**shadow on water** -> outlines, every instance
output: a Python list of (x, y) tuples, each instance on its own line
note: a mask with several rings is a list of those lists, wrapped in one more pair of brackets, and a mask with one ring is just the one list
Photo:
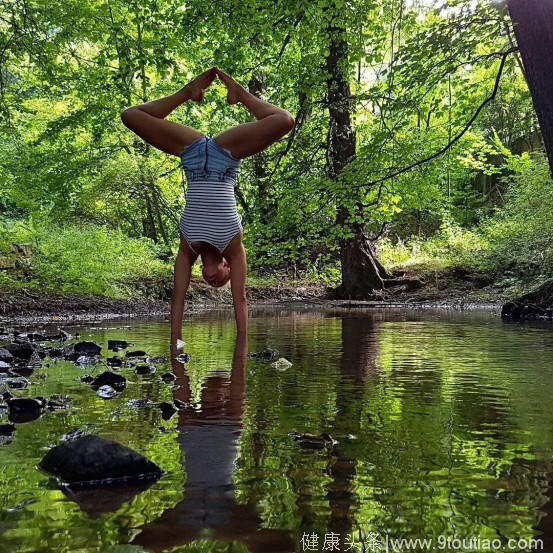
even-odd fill
[[(484, 551), (551, 550), (553, 507), (552, 490), (553, 410), (551, 406), (553, 335), (551, 327), (538, 324), (508, 325), (486, 312), (327, 310), (275, 307), (252, 309), (249, 340), (236, 339), (231, 311), (192, 315), (184, 331), (191, 362), (160, 365), (155, 375), (140, 378), (129, 369), (120, 370), (130, 382), (122, 397), (104, 402), (77, 380), (86, 370), (65, 362), (46, 365), (34, 372), (26, 395), (70, 394), (74, 397), (73, 410), (49, 413), (34, 422), (18, 424), (13, 441), (0, 447), (0, 551), (108, 551), (123, 543), (133, 551), (266, 552), (371, 550), (389, 540), (404, 538), (432, 539), (440, 550)], [(162, 466), (168, 475), (146, 489), (60, 492), (35, 468), (46, 447), (70, 429), (83, 426), (137, 449)], [(106, 323), (81, 327), (81, 337), (106, 345), (108, 339), (125, 339), (155, 355), (167, 355), (168, 322), (145, 320), (107, 327)], [(321, 450), (304, 450), (287, 435), (293, 431), (332, 435), (338, 443)], [(137, 398), (158, 402), (178, 399), (190, 405), (166, 422), (156, 407), (133, 408), (127, 401)], [(294, 364), (283, 371), (246, 355), (270, 346)], [(158, 376), (169, 369), (178, 377), (173, 386), (163, 383)], [(463, 539), (448, 548), (446, 540)]]

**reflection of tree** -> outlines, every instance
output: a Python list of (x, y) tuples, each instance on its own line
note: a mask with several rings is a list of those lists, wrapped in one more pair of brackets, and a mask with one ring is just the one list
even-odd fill
[[(202, 390), (200, 411), (189, 409), (179, 413), (179, 442), (184, 454), (187, 477), (183, 500), (173, 508), (165, 511), (159, 519), (144, 526), (133, 542), (153, 551), (161, 551), (178, 545), (192, 542), (208, 535), (217, 540), (242, 542), (253, 552), (261, 551), (283, 552), (292, 550), (288, 532), (260, 528), (261, 522), (253, 503), (239, 504), (236, 499), (232, 480), (241, 432), (244, 400), (244, 373), (247, 356), (247, 337), (239, 334), (236, 341), (230, 380), (223, 372), (209, 375)], [(174, 395), (185, 402), (190, 396), (188, 377), (182, 364), (174, 360), (173, 365), (179, 386)]]
[[(357, 437), (361, 428), (363, 413), (363, 396), (365, 381), (368, 375), (375, 370), (378, 352), (379, 323), (369, 318), (343, 317), (341, 321), (342, 327), (342, 351), (340, 361), (340, 378), (336, 386), (336, 413), (333, 431), (336, 435), (344, 438), (351, 434)], [(329, 469), (332, 482), (327, 486), (329, 504), (331, 511), (329, 530), (344, 536), (351, 532), (354, 522), (354, 515), (358, 502), (358, 498), (354, 488), (357, 465), (356, 457), (348, 450), (346, 442), (335, 447)]]

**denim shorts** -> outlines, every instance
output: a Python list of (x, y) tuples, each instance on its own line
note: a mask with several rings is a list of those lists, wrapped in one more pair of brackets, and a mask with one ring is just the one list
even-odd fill
[(202, 136), (194, 141), (183, 150), (181, 154), (181, 164), (187, 176), (188, 182), (196, 180), (216, 180), (225, 181), (231, 179), (236, 181), (239, 171), (241, 160), (233, 157), (229, 151), (221, 147), (214, 138), (207, 136)]

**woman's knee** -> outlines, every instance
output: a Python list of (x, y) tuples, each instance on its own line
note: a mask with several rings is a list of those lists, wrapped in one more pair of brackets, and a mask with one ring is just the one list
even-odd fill
[(124, 109), (120, 114), (121, 119), (125, 126), (130, 127), (132, 126), (134, 121), (136, 121), (137, 115), (139, 115), (140, 110), (135, 106)]

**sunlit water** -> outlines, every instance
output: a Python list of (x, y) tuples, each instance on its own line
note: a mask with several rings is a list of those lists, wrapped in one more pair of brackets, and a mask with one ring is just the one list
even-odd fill
[[(159, 366), (154, 376), (139, 377), (129, 368), (120, 370), (130, 381), (121, 397), (104, 401), (77, 378), (106, 368), (83, 369), (64, 361), (37, 368), (24, 395), (68, 394), (74, 398), (70, 410), (47, 412), (40, 420), (18, 425), (13, 441), (0, 447), (0, 551), (193, 551), (204, 552), (378, 551), (393, 550), (392, 541), (402, 538), (431, 539), (435, 551), (525, 551), (525, 541), (541, 538), (549, 551), (553, 512), (550, 488), (553, 445), (553, 329), (549, 326), (504, 324), (492, 313), (328, 311), (286, 308), (252, 309), (248, 344), (235, 344), (234, 322), (230, 311), (197, 314), (187, 321), (184, 333), (190, 363)], [(147, 489), (91, 492), (70, 497), (35, 466), (49, 447), (70, 430), (84, 428), (134, 448), (159, 464), (167, 474)], [(168, 323), (164, 320), (100, 322), (62, 328), (107, 347), (107, 339), (124, 339), (153, 355), (168, 355)], [(126, 403), (135, 397), (156, 401), (180, 398), (193, 406), (164, 421), (158, 407), (134, 408)], [(304, 449), (289, 436), (289, 432), (329, 433), (338, 443), (322, 450)], [(244, 355), (270, 346), (294, 364), (281, 371)], [(175, 386), (164, 384), (159, 375), (171, 369), (178, 376)], [(429, 550), (429, 546), (419, 544), (409, 550)]]

